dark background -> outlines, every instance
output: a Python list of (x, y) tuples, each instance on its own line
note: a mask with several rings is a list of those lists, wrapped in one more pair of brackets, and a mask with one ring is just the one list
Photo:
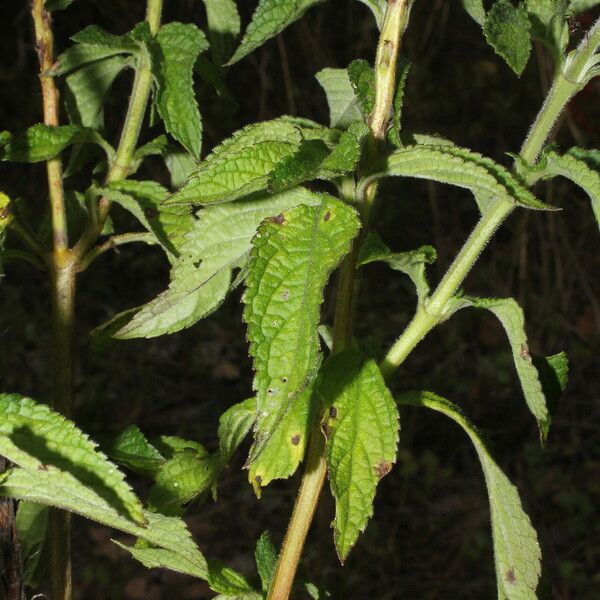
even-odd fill
[[(430, 389), (455, 401), (487, 433), (498, 462), (517, 486), (540, 537), (544, 560), (539, 598), (587, 599), (600, 598), (600, 358), (600, 236), (585, 194), (566, 182), (541, 183), (536, 194), (564, 208), (555, 214), (517, 211), (498, 234), (466, 282), (466, 292), (486, 296), (515, 296), (524, 307), (532, 351), (548, 355), (564, 350), (570, 355), (571, 378), (544, 450), (539, 445), (535, 424), (525, 405), (504, 332), (494, 318), (481, 311), (463, 311), (435, 331), (408, 359), (393, 383), (395, 389)], [(484, 599), (496, 597), (487, 498), (480, 467), (466, 436), (446, 418), (406, 408), (403, 412), (398, 465), (379, 487), (374, 517), (343, 569), (335, 557), (331, 536), (332, 504), (327, 490), (306, 550), (302, 570), (311, 579), (327, 586), (334, 599)], [(227, 407), (251, 394), (251, 371), (237, 291), (217, 313), (186, 332), (149, 341), (116, 342), (100, 351), (89, 346), (87, 332), (122, 309), (145, 302), (167, 285), (167, 266), (159, 252), (135, 246), (102, 256), (79, 280), (77, 312), (80, 356), (76, 382), (78, 423), (93, 437), (104, 437), (136, 422), (148, 435), (179, 434), (214, 448), (217, 419)], [(413, 12), (403, 52), (412, 62), (402, 124), (409, 130), (439, 133), (510, 166), (509, 152), (517, 152), (543, 99), (552, 72), (547, 55), (539, 48), (519, 80), (484, 41), (480, 29), (463, 11), (458, 0), (419, 1)], [(205, 125), (205, 151), (242, 125), (288, 112), (327, 122), (326, 102), (313, 74), (325, 66), (343, 67), (356, 58), (373, 58), (377, 32), (369, 12), (361, 3), (335, 0), (308, 12), (307, 16), (229, 71), (228, 83), (236, 104), (223, 99), (202, 84), (198, 92)], [(267, 528), (279, 544), (290, 514), (298, 479), (273, 483), (257, 501), (246, 481), (243, 448), (221, 481), (218, 502), (191, 507), (188, 522), (204, 554), (251, 573), (254, 540)], [(49, 395), (50, 342), (48, 289), (45, 275), (24, 264), (10, 265), (0, 287), (0, 388), (44, 399)], [(478, 217), (475, 205), (466, 193), (440, 186), (395, 181), (383, 188), (378, 230), (393, 249), (405, 250), (430, 242), (440, 253), (430, 277), (437, 282)], [(74, 546), (76, 588), (80, 598), (210, 599), (207, 586), (182, 576), (144, 569), (108, 540), (117, 533), (76, 518)], [(40, 120), (40, 97), (27, 1), (3, 0), (0, 9), (0, 129), (17, 132)], [(404, 328), (414, 309), (414, 293), (401, 275), (376, 266), (366, 270), (357, 329), (376, 348), (386, 348)], [(122, 34), (144, 17), (143, 2), (131, 0), (80, 0), (54, 18), (58, 52), (68, 46), (68, 37), (92, 22)], [(598, 81), (594, 81), (570, 106), (557, 134), (560, 145), (598, 146), (600, 110)], [(0, 166), (0, 188), (13, 196), (23, 196), (38, 216), (47, 212), (44, 166), (4, 164)], [(131, 74), (119, 77), (106, 109), (108, 129), (116, 137), (131, 84)], [(164, 20), (204, 22), (202, 3), (197, 0), (167, 0)], [(162, 163), (150, 161), (138, 176), (168, 182)], [(239, 1), (246, 24), (255, 1)], [(324, 308), (323, 321), (332, 323), (331, 301)], [(127, 226), (128, 216), (116, 212), (115, 221)], [(144, 131), (144, 141), (161, 132), (156, 128)], [(132, 479), (143, 496), (148, 484)]]

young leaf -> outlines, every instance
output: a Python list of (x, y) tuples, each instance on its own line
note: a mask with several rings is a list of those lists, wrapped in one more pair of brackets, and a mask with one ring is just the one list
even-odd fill
[(398, 400), (400, 404), (426, 407), (444, 414), (460, 425), (470, 438), (476, 450), (483, 469), (489, 498), (494, 546), (494, 553), (499, 597), (509, 600), (535, 600), (536, 596), (535, 592), (541, 572), (541, 554), (536, 533), (522, 507), (518, 492), (493, 459), (475, 427), (464, 416), (458, 407), (446, 400), (430, 392), (409, 392), (401, 395)]
[(521, 75), (529, 59), (531, 51), (530, 23), (525, 5), (521, 3), (517, 8), (508, 0), (497, 0), (486, 16), (483, 29), (487, 41), (506, 62), (517, 75)]
[(228, 63), (230, 65), (235, 63), (270, 39), (278, 34), (304, 14), (308, 8), (324, 0), (260, 0), (253, 15), (252, 20), (245, 33), (241, 43)]
[(530, 352), (526, 335), (524, 314), (518, 303), (513, 298), (499, 299), (492, 299), (463, 296), (457, 298), (453, 301), (454, 305), (451, 309), (451, 313), (461, 308), (468, 307), (480, 308), (489, 310), (499, 319), (507, 334), (511, 348), (514, 362), (528, 407), (537, 420), (543, 442), (545, 440), (549, 424), (549, 416), (546, 399), (538, 371), (534, 365)]
[(36, 124), (28, 129), (21, 135), (13, 138), (4, 148), (2, 160), (14, 162), (32, 163), (44, 161), (55, 157), (68, 147), (74, 144), (92, 143), (100, 145), (105, 151), (110, 159), (114, 151), (106, 141), (95, 131), (89, 128), (72, 125), (58, 126), (54, 127), (41, 124)]
[(11, 209), (11, 201), (9, 197), (4, 193), (0, 192), (0, 235), (4, 235), (4, 233), (14, 218)]
[(172, 22), (161, 27), (155, 39), (156, 44), (152, 45), (152, 56), (153, 72), (157, 82), (157, 91), (155, 99), (156, 106), (168, 132), (190, 152), (198, 160), (200, 156), (202, 131), (201, 119), (193, 88), (193, 68), (199, 54), (208, 48), (208, 43), (204, 35), (195, 25)]
[[(257, 486), (266, 486), (273, 478), (284, 478), (293, 473), (304, 453), (310, 418), (311, 384), (320, 360), (317, 328), (323, 291), (331, 270), (340, 262), (358, 231), (359, 225), (355, 210), (324, 194), (320, 207), (299, 206), (263, 222), (254, 241), (250, 268), (246, 283), (244, 320), (248, 323), (248, 337), (256, 374), (254, 384), (257, 394), (257, 422), (255, 426), (255, 441), (249, 457), (250, 481)], [(269, 450), (270, 461), (265, 460), (265, 450)]]
[(220, 464), (219, 457), (210, 455), (206, 451), (200, 452), (190, 449), (176, 453), (158, 469), (155, 480), (155, 486), (151, 489), (148, 499), (148, 505), (151, 510), (170, 516), (181, 516), (184, 512), (184, 506), (191, 502), (214, 485), (220, 470)]
[(392, 125), (388, 133), (388, 138), (391, 143), (398, 148), (403, 146), (400, 136), (401, 130), (401, 120), (404, 97), (404, 91), (407, 79), (410, 69), (410, 62), (404, 60), (400, 60), (398, 65), (397, 88), (394, 100)]
[(222, 467), (226, 467), (233, 454), (240, 444), (250, 431), (256, 417), (256, 399), (250, 398), (229, 408), (226, 412), (222, 414), (219, 420), (218, 434), (219, 442), (219, 453)]
[(262, 585), (262, 592), (267, 593), (274, 575), (277, 562), (278, 554), (277, 549), (273, 543), (269, 532), (265, 530), (256, 543), (255, 556), (255, 561)]
[(407, 146), (395, 151), (373, 169), (375, 173), (366, 178), (360, 185), (363, 190), (372, 181), (388, 175), (422, 178), (457, 186), (471, 190), (483, 212), (491, 199), (502, 198), (516, 205), (538, 210), (556, 210), (537, 199), (505, 169), (491, 160), (469, 150), (448, 144), (438, 146), (424, 144), (415, 146)]
[(463, 6), (469, 15), (483, 28), (485, 22), (486, 12), (484, 7), (483, 0), (462, 0)]
[(219, 145), (213, 151), (199, 166), (186, 185), (167, 200), (168, 204), (182, 203), (205, 204), (230, 201), (267, 189), (269, 176), (274, 167), (285, 158), (294, 154), (303, 140), (331, 139), (330, 130), (308, 120), (288, 117), (282, 117), (274, 120), (247, 126)]
[(333, 524), (335, 545), (341, 561), (345, 560), (373, 513), (373, 503), (377, 485), (382, 477), (389, 473), (395, 460), (399, 434), (399, 414), (395, 403), (375, 362), (362, 356), (358, 351), (351, 349), (331, 356), (324, 364), (317, 383), (317, 392), (323, 402), (326, 414), (323, 428), (327, 436), (326, 453), (330, 483), (336, 506), (336, 516)]
[(316, 77), (319, 83), (325, 92), (329, 108), (330, 118), (330, 126), (335, 128), (346, 129), (353, 123), (357, 121), (362, 121), (362, 114), (353, 88), (349, 78), (347, 69), (341, 69), (325, 68), (317, 73)]
[(542, 167), (541, 172), (544, 178), (550, 178), (556, 176), (562, 176), (570, 180), (584, 190), (590, 198), (594, 215), (600, 228), (600, 162), (596, 162), (594, 151), (588, 151), (578, 148), (574, 148), (562, 156), (553, 151), (546, 152), (541, 161)]
[(356, 266), (360, 266), (379, 261), (385, 262), (394, 270), (402, 272), (409, 276), (416, 288), (419, 304), (425, 300), (429, 293), (429, 286), (426, 275), (426, 265), (435, 262), (437, 255), (435, 248), (431, 246), (423, 246), (415, 250), (404, 252), (396, 253), (389, 249), (377, 234), (371, 232), (367, 236), (360, 248)]
[(75, 485), (89, 486), (98, 497), (117, 514), (138, 524), (145, 524), (145, 519), (140, 502), (124, 479), (123, 475), (74, 424), (52, 410), (47, 406), (14, 394), (0, 394), (0, 454), (12, 462), (35, 474), (57, 473), (67, 485), (71, 480)]
[(387, 0), (358, 0), (370, 8), (374, 15), (377, 23), (378, 28), (381, 29), (383, 22), (384, 17), (387, 4)]
[(154, 234), (167, 253), (173, 256), (178, 257), (185, 242), (187, 234), (193, 229), (195, 221), (188, 206), (183, 205), (171, 206), (166, 206), (162, 203), (169, 195), (168, 191), (159, 184), (153, 181), (125, 180), (114, 182), (103, 188), (98, 189), (97, 193), (105, 196), (112, 201), (117, 203), (133, 214), (148, 231)]
[(111, 34), (105, 31), (97, 25), (91, 25), (72, 36), (71, 40), (78, 44), (112, 49), (124, 53), (136, 53), (140, 50), (141, 46), (140, 42), (147, 40), (150, 36), (149, 24), (145, 21), (138, 24), (130, 33), (123, 35), (117, 35)]
[(361, 157), (364, 142), (370, 131), (368, 126), (363, 121), (357, 121), (349, 126), (347, 130), (342, 133), (338, 143), (331, 152), (320, 165), (319, 177), (325, 179), (333, 178), (337, 175), (353, 172), (356, 168)]
[(132, 425), (118, 435), (107, 451), (108, 455), (116, 462), (144, 475), (153, 477), (159, 468), (166, 460), (161, 454), (146, 438), (137, 426)]
[(347, 70), (350, 82), (357, 98), (364, 118), (368, 119), (375, 105), (375, 75), (373, 67), (365, 60), (360, 59), (354, 61), (349, 65)]
[(234, 42), (240, 32), (241, 23), (235, 0), (203, 0), (206, 9), (208, 24), (210, 47), (214, 60), (217, 65), (221, 65), (230, 57)]

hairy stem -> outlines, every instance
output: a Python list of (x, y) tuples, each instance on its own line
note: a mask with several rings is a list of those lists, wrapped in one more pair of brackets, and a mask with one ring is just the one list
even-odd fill
[[(153, 78), (149, 56), (142, 54), (137, 65), (132, 91), (120, 139), (114, 159), (111, 164), (105, 180), (106, 184), (124, 179), (129, 175), (133, 157), (138, 141), (151, 90)], [(75, 246), (74, 250), (79, 260), (83, 259), (99, 238), (110, 210), (110, 201), (103, 196), (98, 202), (97, 213), (89, 222), (82, 236)], [(156, 34), (160, 28), (163, 0), (148, 0), (146, 18), (152, 34)]]
[[(384, 358), (380, 365), (384, 376), (389, 377), (424, 337), (443, 320), (445, 305), (461, 285), (483, 250), (499, 227), (511, 213), (513, 207), (500, 198), (491, 203), (433, 294), (424, 307), (420, 308), (415, 316)], [(586, 73), (594, 59), (594, 54), (600, 43), (600, 20), (598, 20), (582, 41), (576, 53), (568, 57), (563, 67), (555, 76), (551, 89), (526, 138), (520, 151), (520, 157), (528, 164), (535, 163), (561, 114), (569, 101), (585, 84)]]
[[(311, 434), (303, 478), (297, 496), (291, 520), (283, 543), (276, 570), (268, 596), (268, 600), (288, 600), (307, 535), (314, 516), (326, 477), (325, 441), (318, 424)], [(379, 150), (379, 143), (384, 139), (393, 108), (393, 100), (396, 83), (396, 68), (401, 38), (407, 24), (412, 0), (388, 0), (387, 7), (378, 47), (375, 66), (376, 80), (376, 97), (374, 109), (370, 119), (370, 125), (374, 143), (370, 148), (368, 160), (376, 160)], [(371, 208), (376, 192), (376, 183), (362, 200), (361, 213), (363, 229), (341, 267), (339, 277), (334, 321), (333, 352), (338, 352), (350, 345), (353, 329), (355, 308), (359, 285), (356, 266), (359, 247), (367, 232)]]

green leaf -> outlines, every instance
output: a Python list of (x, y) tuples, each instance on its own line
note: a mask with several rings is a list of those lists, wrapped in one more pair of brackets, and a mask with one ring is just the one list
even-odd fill
[(52, 410), (47, 406), (14, 394), (0, 394), (0, 454), (15, 464), (36, 475), (56, 473), (66, 485), (72, 483), (74, 487), (87, 485), (113, 512), (139, 524), (145, 524), (145, 519), (140, 502), (126, 482), (122, 473), (98, 450), (96, 445), (71, 422)]
[(468, 307), (481, 308), (491, 311), (503, 325), (508, 337), (515, 365), (528, 407), (537, 420), (543, 442), (544, 442), (549, 424), (549, 415), (546, 400), (538, 371), (534, 365), (530, 351), (525, 330), (525, 320), (523, 311), (514, 298), (497, 299), (479, 298), (464, 296), (453, 299), (450, 308), (450, 314), (462, 308)]
[(49, 11), (57, 11), (62, 10), (70, 6), (75, 0), (45, 0), (44, 5), (45, 9)]
[(517, 8), (508, 0), (498, 0), (486, 15), (483, 30), (487, 41), (506, 62), (517, 75), (521, 75), (529, 59), (531, 51), (530, 23), (525, 5), (521, 3)]
[(375, 173), (366, 178), (361, 184), (363, 191), (370, 182), (388, 175), (427, 179), (453, 185), (471, 190), (483, 213), (492, 199), (501, 198), (516, 205), (538, 210), (556, 210), (537, 199), (510, 173), (504, 168), (491, 160), (469, 150), (450, 144), (436, 146), (424, 144), (415, 146), (407, 146), (393, 152), (383, 161), (374, 166)]
[(436, 249), (431, 246), (423, 246), (415, 250), (397, 253), (389, 249), (377, 234), (371, 232), (367, 236), (360, 248), (357, 263), (357, 267), (375, 262), (382, 261), (386, 263), (394, 270), (402, 272), (409, 276), (416, 288), (419, 304), (423, 303), (427, 297), (430, 290), (426, 275), (426, 265), (435, 262), (437, 255)]
[(116, 462), (125, 466), (138, 473), (149, 476), (154, 476), (158, 469), (166, 460), (161, 454), (147, 439), (137, 426), (132, 425), (119, 434), (106, 453)]
[(378, 28), (381, 29), (387, 5), (387, 0), (358, 0), (371, 9), (376, 20)]
[(203, 493), (213, 487), (220, 471), (220, 462), (218, 456), (212, 456), (205, 452), (200, 453), (196, 450), (189, 449), (182, 451), (176, 452), (172, 458), (159, 467), (155, 479), (155, 486), (151, 489), (148, 499), (148, 505), (151, 510), (170, 516), (181, 516), (184, 512), (184, 506), (196, 499)]
[(178, 257), (185, 242), (187, 234), (193, 229), (195, 221), (188, 206), (183, 205), (173, 206), (166, 206), (163, 202), (169, 195), (168, 191), (159, 184), (153, 181), (125, 180), (114, 182), (103, 188), (98, 189), (97, 193), (105, 196), (110, 200), (119, 204), (134, 215), (147, 230), (155, 235), (158, 241), (169, 255)]
[(394, 99), (392, 123), (388, 135), (388, 139), (390, 143), (398, 148), (403, 146), (400, 136), (401, 130), (401, 120), (404, 97), (404, 93), (406, 82), (410, 69), (410, 62), (404, 60), (400, 60), (398, 66), (397, 87)]
[(52, 68), (47, 74), (56, 77), (63, 75), (87, 66), (92, 66), (94, 63), (118, 56), (123, 60), (128, 60), (128, 57), (122, 55), (131, 53), (119, 48), (104, 46), (99, 46), (84, 44), (76, 44), (68, 49), (57, 58)]
[(192, 75), (194, 65), (199, 54), (209, 47), (205, 36), (195, 25), (172, 22), (161, 27), (155, 39), (156, 43), (152, 45), (153, 72), (157, 82), (157, 92), (155, 98), (155, 104), (168, 132), (190, 152), (197, 160), (200, 156), (202, 131), (201, 118), (194, 92)]
[(335, 128), (346, 129), (353, 123), (357, 121), (362, 121), (362, 114), (353, 88), (349, 78), (347, 69), (343, 69), (325, 68), (317, 73), (316, 77), (319, 83), (325, 92), (329, 108), (330, 118), (330, 126)]
[(354, 91), (364, 118), (368, 119), (373, 110), (375, 103), (375, 74), (372, 66), (365, 60), (360, 59), (354, 61), (349, 65), (347, 70), (350, 82)]
[(542, 440), (546, 440), (548, 435), (550, 423), (557, 411), (559, 402), (566, 388), (568, 382), (569, 366), (568, 358), (565, 352), (546, 357), (533, 355), (533, 363), (539, 374), (541, 385), (547, 402), (549, 417), (543, 425), (541, 433)]
[(4, 193), (0, 191), (0, 235), (4, 235), (6, 230), (14, 218), (11, 208), (11, 199)]
[(239, 131), (215, 148), (211, 154), (203, 161), (184, 187), (168, 199), (166, 203), (189, 203), (201, 205), (234, 200), (267, 189), (270, 173), (277, 164), (285, 158), (294, 154), (303, 140), (330, 139), (330, 130), (308, 120), (290, 117), (282, 117), (274, 120), (250, 125)]
[(517, 489), (512, 484), (493, 459), (475, 427), (464, 416), (458, 407), (446, 400), (429, 392), (410, 392), (400, 396), (398, 403), (426, 407), (444, 414), (453, 420), (464, 429), (474, 445), (483, 469), (489, 497), (494, 547), (494, 553), (499, 597), (509, 600), (535, 600), (536, 596), (535, 592), (541, 572), (541, 554), (536, 534), (527, 515), (523, 510)]
[(30, 502), (22, 501), (18, 504), (15, 521), (24, 567), (24, 581), (30, 587), (37, 587), (47, 571), (49, 560), (47, 543), (48, 507)]
[(294, 472), (304, 453), (312, 413), (311, 388), (320, 360), (317, 328), (324, 287), (332, 270), (349, 250), (352, 239), (357, 235), (359, 223), (354, 210), (329, 196), (323, 194), (321, 207), (299, 206), (263, 223), (254, 240), (250, 268), (246, 283), (244, 319), (248, 325), (248, 337), (255, 370), (254, 386), (257, 391), (257, 422), (255, 426), (255, 441), (249, 456), (249, 478), (257, 490), (276, 478), (285, 478)]
[(107, 32), (97, 25), (91, 25), (71, 37), (71, 40), (78, 44), (108, 48), (114, 49), (124, 53), (137, 53), (141, 47), (140, 42), (146, 40), (151, 36), (148, 23), (145, 21), (137, 24), (134, 30), (124, 35), (115, 35)]
[(219, 450), (222, 468), (226, 466), (235, 451), (248, 434), (251, 429), (256, 417), (256, 401), (253, 397), (240, 403), (234, 405), (221, 415), (218, 428)]
[(269, 532), (265, 531), (259, 538), (256, 544), (255, 555), (255, 561), (260, 578), (263, 592), (267, 593), (274, 575), (277, 563), (278, 555), (277, 549), (273, 543)]
[(304, 14), (308, 8), (324, 0), (260, 0), (240, 45), (235, 52), (233, 56), (227, 64), (233, 64), (278, 34)]
[(355, 170), (361, 157), (364, 142), (370, 131), (369, 127), (361, 120), (350, 125), (347, 131), (344, 131), (341, 135), (338, 143), (331, 152), (320, 165), (320, 173), (318, 174), (320, 178), (331, 178), (339, 174), (351, 173)]
[(188, 259), (180, 259), (171, 268), (171, 279), (168, 289), (159, 294), (156, 298), (132, 313), (131, 309), (126, 312), (131, 319), (113, 335), (118, 339), (152, 338), (177, 332), (190, 327), (218, 308), (225, 298), (231, 284), (231, 270), (224, 269), (215, 273), (214, 270), (202, 267), (198, 268)]
[(540, 162), (542, 166), (540, 174), (545, 178), (550, 178), (556, 176), (562, 176), (570, 180), (584, 190), (590, 198), (594, 215), (600, 228), (600, 161), (598, 161), (598, 152), (593, 150), (589, 151), (579, 148), (573, 148), (563, 156), (551, 150), (546, 152)]
[(570, 0), (569, 8), (572, 13), (577, 14), (587, 11), (599, 5), (600, 5), (600, 0)]
[(461, 0), (464, 8), (471, 17), (483, 28), (485, 22), (486, 12), (484, 7), (483, 0)]
[(389, 473), (395, 460), (399, 435), (399, 416), (396, 404), (385, 384), (383, 377), (375, 361), (364, 358), (357, 350), (351, 349), (331, 356), (324, 364), (317, 383), (317, 392), (323, 402), (325, 417), (323, 428), (326, 434), (326, 454), (330, 483), (336, 506), (336, 515), (333, 523), (335, 545), (341, 561), (345, 560), (373, 513), (373, 504), (377, 485), (382, 477)]
[(72, 125), (58, 126), (54, 127), (41, 124), (35, 124), (19, 136), (15, 137), (4, 147), (3, 160), (14, 162), (32, 163), (44, 161), (55, 157), (68, 147), (74, 144), (86, 144), (91, 143), (100, 145), (107, 153), (109, 159), (114, 151), (102, 138), (97, 132), (89, 128)]
[(526, 6), (531, 24), (531, 32), (533, 36), (544, 44), (552, 53), (556, 64), (561, 64), (564, 58), (564, 54), (568, 43), (569, 35), (567, 16), (568, 0), (526, 0)]
[(203, 0), (206, 9), (208, 24), (210, 47), (215, 63), (219, 65), (223, 64), (230, 56), (235, 40), (240, 32), (241, 23), (235, 0)]
[(172, 188), (178, 188), (184, 185), (187, 181), (191, 174), (198, 166), (197, 162), (192, 155), (184, 151), (172, 149), (168, 151), (164, 154), (164, 158), (165, 164), (170, 175)]

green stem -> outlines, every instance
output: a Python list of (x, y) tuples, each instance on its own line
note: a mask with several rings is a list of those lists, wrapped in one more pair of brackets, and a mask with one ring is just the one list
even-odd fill
[[(131, 95), (118, 147), (113, 161), (110, 167), (105, 180), (106, 184), (124, 179), (129, 175), (132, 160), (138, 141), (151, 90), (153, 79), (150, 58), (142, 53), (137, 66)], [(89, 221), (88, 225), (74, 249), (79, 261), (83, 260), (100, 236), (110, 210), (110, 201), (103, 196), (98, 203), (96, 216)], [(148, 0), (146, 18), (152, 34), (156, 35), (160, 28), (163, 0)]]
[[(288, 600), (307, 535), (315, 513), (327, 473), (327, 465), (325, 457), (325, 441), (318, 424), (312, 433), (308, 448), (304, 475), (298, 493), (289, 526), (283, 543), (276, 570), (268, 596), (268, 600)], [(396, 76), (396, 68), (401, 38), (406, 27), (413, 0), (388, 0), (376, 58), (376, 97), (374, 109), (370, 119), (371, 131), (375, 142), (370, 149), (368, 160), (376, 160), (379, 151), (379, 144), (385, 137), (388, 122), (392, 115)], [(340, 268), (334, 321), (333, 352), (339, 352), (351, 343), (359, 281), (357, 275), (357, 258), (360, 245), (368, 230), (371, 208), (376, 192), (375, 183), (362, 199), (361, 212), (363, 229)]]
[[(424, 306), (420, 308), (415, 316), (381, 362), (380, 367), (385, 377), (389, 377), (428, 333), (444, 319), (444, 309), (447, 303), (459, 288), (482, 252), (504, 220), (511, 214), (513, 207), (502, 199), (496, 199), (491, 203), (431, 297)], [(568, 57), (562, 70), (556, 74), (552, 87), (525, 140), (520, 152), (521, 158), (529, 164), (535, 164), (555, 124), (569, 101), (584, 86), (586, 73), (594, 59), (594, 54), (600, 43), (600, 20), (598, 20), (582, 42), (577, 50)]]

